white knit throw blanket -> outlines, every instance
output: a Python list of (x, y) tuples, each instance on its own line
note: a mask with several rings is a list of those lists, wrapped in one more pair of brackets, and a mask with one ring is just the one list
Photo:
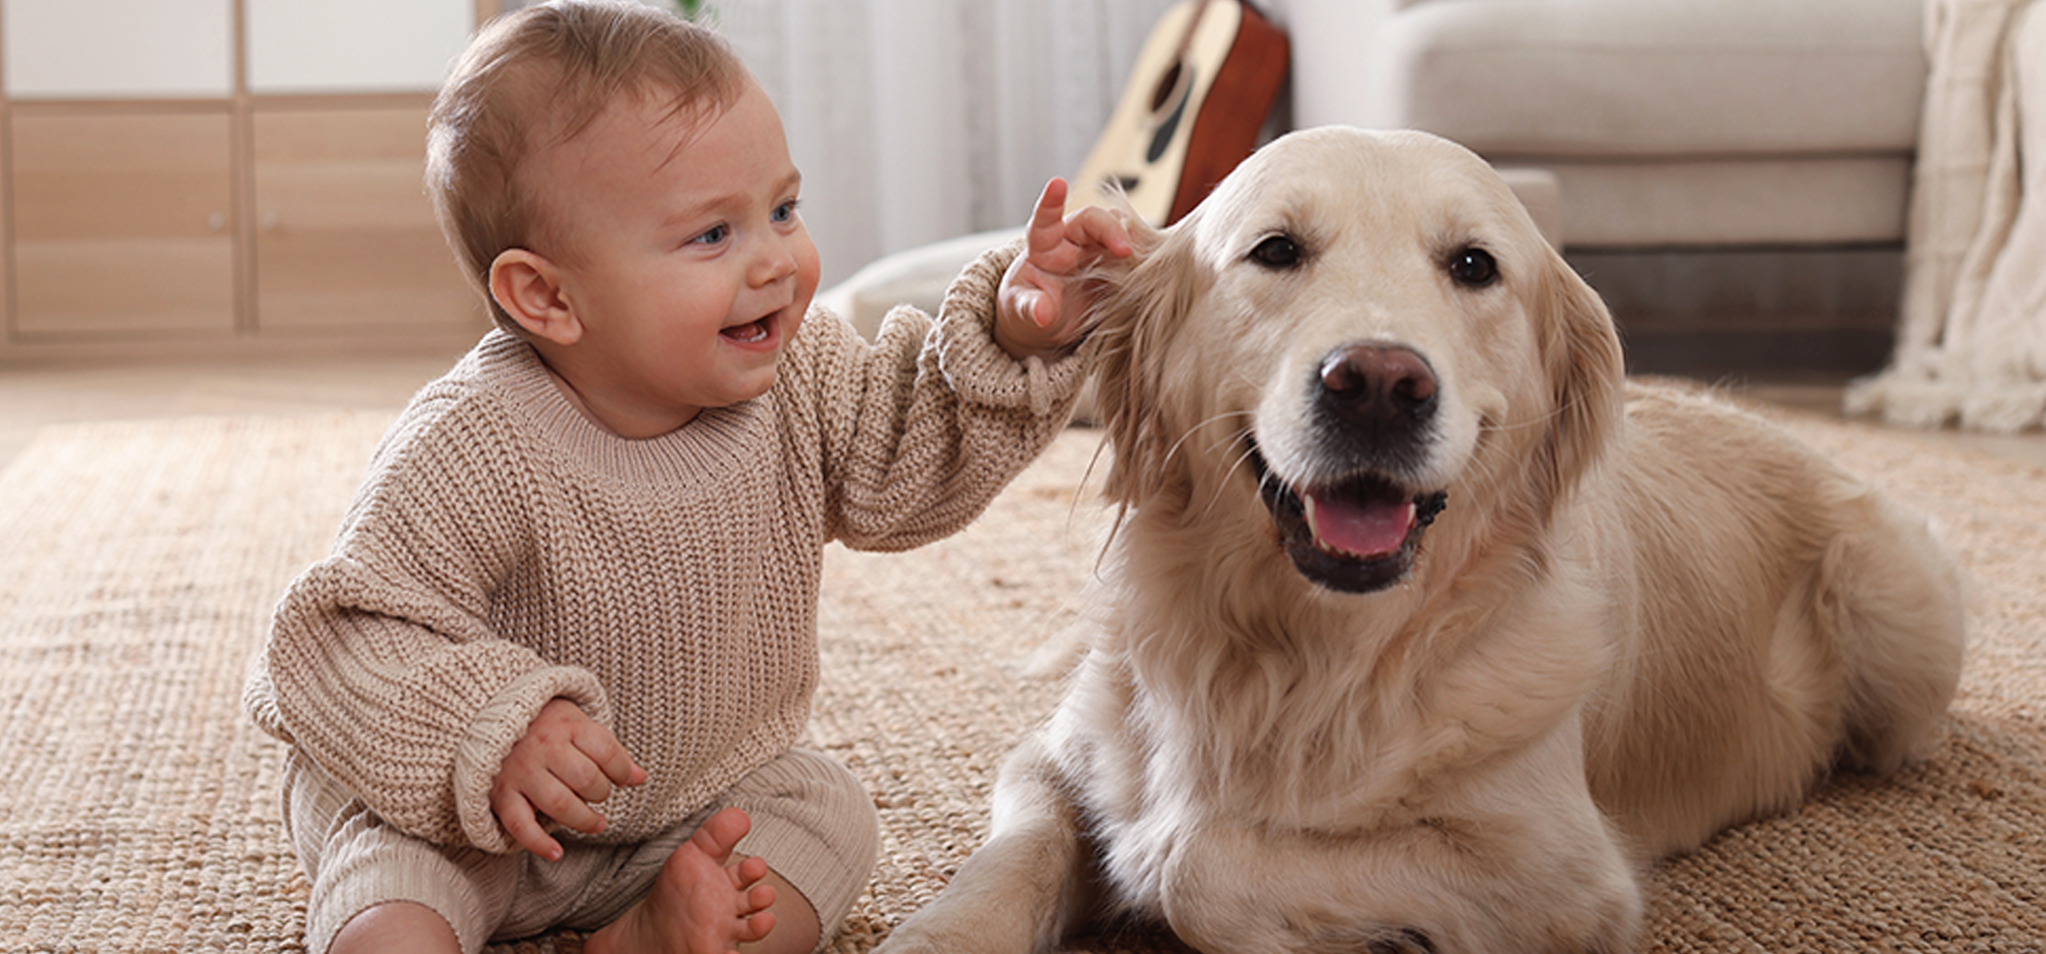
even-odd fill
[(1847, 389), (1846, 408), (1851, 414), (1878, 414), (1891, 423), (1933, 429), (1954, 421), (1966, 429), (2010, 433), (2046, 423), (2046, 11), (2035, 12), (2032, 0), (1928, 0), (1927, 43), (1930, 66), (1909, 217), (1903, 303), (1895, 353), (1890, 368)]

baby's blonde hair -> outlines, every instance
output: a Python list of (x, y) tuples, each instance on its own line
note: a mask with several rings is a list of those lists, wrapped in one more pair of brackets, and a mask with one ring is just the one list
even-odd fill
[(499, 326), (517, 333), (520, 328), (489, 294), (489, 270), (502, 251), (530, 246), (548, 227), (529, 189), (516, 182), (517, 169), (535, 149), (569, 141), (589, 125), (621, 94), (672, 96), (672, 110), (698, 121), (723, 111), (741, 95), (751, 77), (727, 42), (715, 32), (638, 3), (615, 0), (557, 0), (498, 18), (485, 26), (463, 54), (435, 102), (429, 119), (426, 184), (442, 229), (465, 275), (481, 292)]

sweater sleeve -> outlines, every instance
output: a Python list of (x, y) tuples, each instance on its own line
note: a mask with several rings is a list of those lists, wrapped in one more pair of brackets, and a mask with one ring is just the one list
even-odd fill
[[(265, 728), (298, 746), (394, 826), (426, 841), (506, 852), (516, 848), (488, 805), (489, 786), (498, 768), (542, 706), (557, 696), (573, 700), (599, 721), (608, 722), (608, 701), (595, 676), (583, 668), (551, 664), (526, 647), (499, 637), (489, 624), (491, 599), (526, 547), (520, 494), (515, 490), (518, 458), (502, 429), (448, 416), (411, 428), (403, 421), (380, 452), (330, 557), (303, 573), (279, 603), (267, 648), (248, 690), (249, 710)], [(407, 429), (432, 431), (430, 440), (407, 440)]]
[(997, 293), (1004, 272), (1022, 248), (1018, 242), (986, 253), (953, 282), (936, 319), (906, 305), (889, 314), (871, 348), (841, 323), (820, 315), (831, 331), (820, 334), (806, 374), (815, 375), (826, 455), (825, 476), (830, 536), (856, 549), (906, 550), (951, 534), (974, 520), (1010, 480), (1034, 459), (1070, 418), (1085, 376), (1079, 358), (1014, 360), (993, 338)]

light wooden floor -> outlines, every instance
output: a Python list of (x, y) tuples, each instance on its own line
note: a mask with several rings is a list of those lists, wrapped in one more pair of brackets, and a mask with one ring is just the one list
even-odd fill
[[(420, 386), (444, 372), (460, 354), (459, 349), (408, 352), (371, 356), (287, 357), (59, 365), (0, 366), (0, 468), (9, 463), (43, 426), (57, 423), (243, 413), (290, 414), (349, 409), (400, 409)], [(1908, 432), (1936, 446), (1963, 446), (2046, 468), (2046, 434), (2035, 432), (2014, 438), (1949, 432)], [(1818, 413), (1838, 415), (1841, 388), (1838, 384), (1761, 385), (1738, 389), (1767, 401)]]

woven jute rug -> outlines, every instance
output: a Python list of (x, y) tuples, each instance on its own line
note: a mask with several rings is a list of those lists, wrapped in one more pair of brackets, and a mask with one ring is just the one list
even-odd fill
[[(298, 951), (306, 886), (281, 832), (277, 788), (282, 750), (241, 716), (238, 691), (276, 599), (293, 576), (323, 553), (388, 416), (370, 414), (62, 426), (44, 431), (0, 477), (0, 952)], [(2046, 473), (1865, 426), (1786, 417), (1798, 434), (1936, 519), (1973, 576), (1975, 611), (1967, 669), (1942, 745), (1931, 760), (1889, 780), (1840, 777), (1794, 815), (1745, 825), (1650, 874), (1650, 951), (2046, 951)], [(821, 620), (825, 675), (809, 743), (832, 753), (865, 779), (885, 822), (879, 871), (832, 950), (863, 952), (937, 892), (984, 835), (990, 784), (1006, 751), (1057, 702), (1060, 677), (1031, 673), (1032, 655), (1070, 621), (1106, 518), (1086, 486), (1099, 434), (1071, 430), (965, 534), (905, 555), (828, 554)], [(1166, 940), (1140, 936), (1089, 941), (1089, 950), (1170, 950)], [(566, 934), (504, 945), (502, 951), (574, 951), (580, 939)]]

